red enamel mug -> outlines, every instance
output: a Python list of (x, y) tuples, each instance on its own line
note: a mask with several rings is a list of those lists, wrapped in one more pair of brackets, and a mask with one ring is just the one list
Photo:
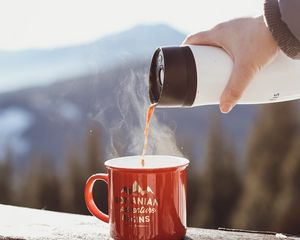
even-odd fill
[[(101, 220), (110, 224), (110, 234), (113, 239), (118, 240), (179, 240), (184, 238), (186, 231), (186, 168), (190, 162), (187, 159), (173, 156), (157, 155), (147, 155), (145, 158), (145, 167), (141, 166), (141, 156), (131, 156), (112, 159), (105, 162), (108, 174), (96, 174), (90, 177), (87, 181), (85, 189), (85, 199), (87, 207), (92, 214)], [(97, 208), (93, 199), (92, 191), (94, 183), (99, 180), (108, 183), (108, 215), (104, 214)]]

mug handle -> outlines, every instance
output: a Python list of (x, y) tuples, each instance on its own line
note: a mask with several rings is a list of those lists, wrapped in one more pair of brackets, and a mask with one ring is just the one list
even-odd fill
[(96, 205), (93, 198), (93, 192), (92, 192), (94, 184), (98, 180), (106, 182), (108, 185), (108, 174), (103, 174), (99, 173), (101, 174), (95, 174), (93, 175), (87, 180), (85, 188), (85, 200), (87, 207), (91, 214), (103, 221), (107, 223), (109, 222), (109, 216), (106, 214), (100, 211)]

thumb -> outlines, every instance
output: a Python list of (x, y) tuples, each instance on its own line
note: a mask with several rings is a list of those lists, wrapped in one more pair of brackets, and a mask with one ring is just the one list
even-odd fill
[(208, 31), (205, 31), (201, 32), (191, 35), (187, 36), (183, 42), (182, 45), (186, 44), (197, 45), (216, 45), (216, 43), (214, 39), (214, 35), (212, 30)]
[(236, 62), (238, 63), (234, 63), (231, 75), (229, 80), (221, 96), (220, 101), (220, 109), (222, 113), (226, 113), (230, 112), (242, 95), (244, 91), (250, 82), (255, 72), (255, 71), (251, 66), (251, 64), (242, 63)]

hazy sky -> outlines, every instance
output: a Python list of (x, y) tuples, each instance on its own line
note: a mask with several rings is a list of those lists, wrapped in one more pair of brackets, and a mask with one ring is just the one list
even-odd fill
[(39, 0), (0, 0), (0, 50), (12, 50), (26, 48), (48, 48), (80, 43), (94, 40), (107, 34), (127, 29), (135, 25), (145, 23), (154, 23), (161, 22), (169, 24), (178, 29), (187, 33), (203, 30), (213, 26), (219, 22), (232, 18), (242, 16), (253, 16), (261, 14), (263, 5), (263, 0), (191, 0), (178, 1), (154, 0), (148, 1), (136, 0)]

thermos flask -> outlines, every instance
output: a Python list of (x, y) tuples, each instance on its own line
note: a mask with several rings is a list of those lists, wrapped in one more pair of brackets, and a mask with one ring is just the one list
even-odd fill
[[(149, 95), (151, 103), (156, 103), (158, 107), (189, 107), (214, 104), (218, 104), (221, 94), (229, 79), (233, 64), (231, 57), (225, 51), (218, 47), (206, 46), (184, 45), (186, 46), (162, 47), (157, 49), (153, 56), (150, 68), (149, 79)], [(254, 104), (280, 102), (292, 100), (300, 98), (300, 61), (291, 59), (281, 52), (273, 60), (254, 76), (254, 78), (248, 86), (238, 104)]]

